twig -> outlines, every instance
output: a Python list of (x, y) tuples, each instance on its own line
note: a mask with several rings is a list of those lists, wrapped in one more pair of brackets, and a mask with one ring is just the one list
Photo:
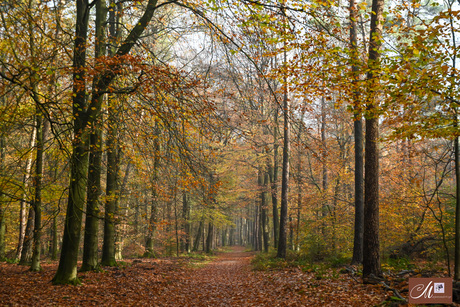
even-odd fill
[(386, 283), (382, 281), (383, 282), (380, 282), (386, 290), (391, 290), (395, 295), (397, 297), (406, 303), (407, 303), (407, 300), (403, 297), (401, 295), (396, 289), (389, 287)]

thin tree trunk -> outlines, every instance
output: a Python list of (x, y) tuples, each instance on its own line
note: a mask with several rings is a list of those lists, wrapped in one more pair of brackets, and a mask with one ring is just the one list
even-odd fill
[[(0, 261), (3, 261), (6, 257), (6, 239), (5, 241), (6, 230), (5, 209), (4, 196), (2, 191), (0, 191)], [(5, 158), (5, 148), (6, 146), (5, 141), (5, 137), (2, 132), (0, 136), (0, 171), (3, 167), (3, 166)]]
[(459, 137), (457, 136), (454, 141), (455, 167), (456, 189), (456, 203), (455, 226), (455, 249), (454, 270), (454, 279), (458, 281), (460, 278), (460, 155), (460, 150)]
[(57, 221), (57, 215), (54, 215), (53, 217), (52, 232), (52, 237), (51, 254), (51, 258), (52, 260), (56, 260), (57, 259), (58, 245), (58, 240)]
[[(31, 152), (26, 162), (25, 173), (23, 177), (23, 186), (24, 192), (21, 199), (20, 204), (19, 230), (18, 246), (16, 253), (16, 259), (21, 259), (22, 256), (26, 233), (27, 224), (28, 220), (27, 209), (27, 205), (26, 201), (27, 197), (26, 191), (28, 190), (32, 167), (33, 161), (33, 153)], [(36, 132), (36, 125), (34, 125), (31, 136), (29, 144), (29, 148), (35, 148)], [(31, 252), (29, 249), (28, 253), (31, 254)]]
[(154, 157), (152, 175), (152, 182), (151, 180), (152, 187), (151, 208), (150, 215), (147, 232), (146, 246), (146, 250), (143, 256), (149, 258), (155, 257), (154, 248), (154, 238), (156, 229), (158, 205), (158, 194), (157, 189), (158, 179), (158, 175), (160, 164), (160, 153), (161, 147), (158, 139), (159, 133), (159, 129), (157, 126), (155, 129), (155, 135), (153, 139), (153, 143)]
[(269, 194), (268, 190), (269, 184), (269, 176), (268, 171), (266, 171), (261, 174), (263, 182), (262, 189), (263, 187), (262, 196), (262, 204), (261, 202), (262, 210), (261, 214), (262, 224), (263, 242), (264, 252), (268, 252), (269, 246), (269, 239), (268, 220), (268, 216)]
[(183, 225), (184, 231), (184, 238), (183, 242), (184, 242), (183, 250), (187, 253), (191, 252), (190, 251), (190, 205), (188, 201), (187, 193), (184, 190), (183, 195), (183, 210), (182, 214), (184, 226)]
[(46, 136), (46, 124), (39, 110), (36, 116), (37, 133), (36, 150), (36, 156), (34, 180), (34, 195), (31, 208), (32, 207), (35, 213), (34, 216), (35, 220), (34, 223), (33, 246), (32, 264), (30, 270), (33, 271), (40, 271), (41, 269), (40, 261), (41, 251), (41, 239), (42, 227), (41, 222), (42, 202), (41, 198), (42, 188), (42, 181), (44, 157), (44, 144)]
[(278, 178), (278, 150), (279, 146), (278, 141), (279, 126), (278, 121), (278, 107), (276, 107), (274, 114), (274, 130), (273, 137), (274, 141), (273, 162), (273, 166), (269, 162), (269, 171), (271, 187), (272, 209), (273, 218), (274, 246), (276, 248), (278, 247), (279, 235), (279, 218), (277, 202), (278, 188), (277, 184)]
[(322, 235), (326, 238), (328, 237), (326, 221), (329, 206), (328, 201), (328, 188), (329, 184), (328, 180), (327, 163), (327, 150), (326, 127), (326, 102), (324, 96), (321, 99), (321, 136), (322, 150), (321, 148), (322, 153), (321, 157), (322, 161), (322, 189), (323, 197), (322, 195), (323, 201), (321, 211), (322, 222), (321, 223), (321, 231)]
[(206, 241), (206, 248), (205, 250), (208, 254), (212, 252), (212, 246), (213, 236), (214, 228), (213, 223), (211, 220), (208, 225), (208, 231)]
[(115, 102), (114, 101), (115, 97), (108, 98), (113, 102), (109, 104), (108, 127), (107, 140), (107, 167), (106, 190), (107, 199), (105, 205), (104, 232), (104, 237), (102, 254), (101, 265), (108, 266), (116, 266), (115, 251), (115, 219), (117, 208), (119, 195), (118, 186), (118, 176), (119, 158), (118, 153), (119, 151), (117, 139), (117, 135)]
[[(115, 241), (116, 233), (115, 216), (117, 211), (119, 195), (118, 179), (119, 163), (118, 116), (118, 107), (115, 95), (111, 94), (108, 97), (108, 113), (107, 124), (108, 128), (107, 137), (107, 168), (106, 191), (107, 198), (105, 204), (104, 237), (101, 264), (105, 266), (116, 266), (115, 251)], [(114, 0), (110, 2), (111, 9), (109, 11), (109, 32), (110, 36), (109, 40), (112, 46), (116, 46), (118, 38), (120, 34), (119, 29), (121, 11)], [(114, 47), (109, 49), (109, 56), (113, 57), (116, 51)]]
[(203, 220), (200, 220), (199, 226), (195, 238), (192, 251), (198, 251), (200, 242), (201, 241), (201, 237), (203, 230), (204, 223)]
[[(285, 76), (283, 104), (284, 133), (283, 142), (283, 151), (282, 174), (281, 199), (280, 222), (280, 230), (278, 247), (277, 254), (277, 258), (286, 258), (287, 242), (287, 234), (288, 204), (289, 176), (289, 166), (290, 144), (290, 132), (289, 111), (290, 113), (289, 101), (287, 95), (287, 80)], [(285, 59), (284, 60), (286, 64), (286, 52), (284, 55)]]
[(356, 24), (357, 16), (356, 0), (350, 0), (350, 46), (351, 50), (353, 90), (354, 120), (355, 163), (355, 171), (354, 175), (355, 181), (355, 209), (354, 232), (354, 238), (352, 264), (360, 264), (363, 260), (363, 243), (364, 221), (364, 197), (363, 184), (364, 178), (363, 173), (364, 169), (363, 150), (363, 126), (361, 112), (360, 108), (359, 93), (356, 83), (359, 81), (359, 67), (357, 64), (358, 59), (357, 40), (357, 28)]

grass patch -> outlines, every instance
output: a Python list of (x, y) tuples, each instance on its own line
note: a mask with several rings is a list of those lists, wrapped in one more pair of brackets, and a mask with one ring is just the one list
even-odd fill
[(349, 263), (350, 259), (336, 256), (332, 258), (321, 261), (312, 261), (310, 257), (290, 251), (286, 254), (286, 259), (276, 258), (276, 252), (273, 251), (268, 253), (260, 253), (255, 256), (252, 261), (253, 269), (262, 271), (271, 270), (281, 270), (289, 268), (298, 268), (305, 272), (313, 273), (318, 280), (325, 279), (335, 279), (339, 277), (340, 273), (340, 268), (344, 263)]
[(204, 266), (212, 261), (216, 258), (216, 257), (217, 256), (204, 253), (196, 252), (191, 252), (193, 253), (184, 254), (181, 256), (187, 260), (187, 265), (190, 267), (195, 268), (199, 268)]

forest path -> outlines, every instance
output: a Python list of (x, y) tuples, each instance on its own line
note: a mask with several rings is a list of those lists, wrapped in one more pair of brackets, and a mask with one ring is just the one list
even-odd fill
[(189, 305), (206, 306), (260, 306), (260, 300), (267, 296), (266, 289), (258, 289), (258, 283), (251, 272), (251, 267), (250, 262), (255, 253), (244, 252), (245, 248), (238, 246), (232, 248), (231, 252), (220, 253), (215, 260), (199, 268), (193, 269), (189, 277), (181, 281), (180, 293), (177, 292), (177, 288), (173, 289), (170, 295), (175, 298), (171, 305), (177, 304), (185, 306)]
[(179, 306), (315, 306), (373, 306), (383, 301), (388, 294), (379, 286), (363, 285), (346, 274), (337, 273), (338, 269), (330, 270), (305, 272), (298, 268), (289, 268), (273, 271), (253, 271), (250, 264), (255, 252), (245, 252), (243, 247), (232, 247), (231, 252), (221, 253), (211, 262), (199, 267), (190, 267), (188, 258), (131, 259), (115, 268), (104, 267), (104, 272), (79, 272), (79, 278), (83, 281), (81, 286), (55, 286), (50, 283), (57, 269), (57, 262), (42, 262), (43, 272), (30, 272), (27, 267), (12, 264), (0, 263), (0, 306)]
[(215, 260), (200, 268), (194, 269), (184, 278), (177, 281), (178, 285), (164, 290), (161, 297), (168, 298), (165, 305), (170, 306), (372, 306), (384, 300), (383, 292), (379, 288), (358, 284), (347, 275), (343, 275), (335, 281), (324, 278), (319, 279), (316, 274), (304, 272), (297, 268), (291, 268), (286, 270), (261, 272), (252, 270), (251, 261), (255, 254), (254, 252), (245, 252), (245, 247), (233, 247), (230, 252), (220, 253)]

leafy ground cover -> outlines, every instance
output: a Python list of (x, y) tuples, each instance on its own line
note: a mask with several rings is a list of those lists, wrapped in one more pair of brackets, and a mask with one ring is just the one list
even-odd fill
[[(103, 272), (92, 272), (78, 273), (83, 283), (79, 286), (55, 286), (50, 283), (57, 268), (57, 263), (43, 264), (43, 272), (29, 272), (26, 267), (13, 264), (0, 263), (0, 306), (98, 306), (102, 305), (129, 306), (375, 306), (385, 301), (392, 293), (384, 289), (379, 285), (364, 285), (349, 274), (340, 274), (335, 271), (324, 270), (320, 274), (313, 270), (303, 270), (299, 267), (287, 267), (275, 270), (254, 271), (251, 263), (254, 253), (246, 252), (240, 247), (235, 247), (229, 252), (219, 254), (213, 258), (186, 257), (162, 259), (145, 259), (127, 260), (122, 267), (112, 268), (104, 268)], [(204, 265), (195, 265), (199, 261), (204, 261)]]

